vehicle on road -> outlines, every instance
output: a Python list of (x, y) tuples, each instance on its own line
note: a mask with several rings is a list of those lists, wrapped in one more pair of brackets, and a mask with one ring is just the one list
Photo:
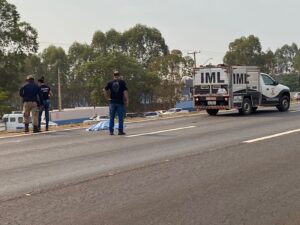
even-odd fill
[(161, 115), (167, 115), (179, 113), (188, 113), (189, 111), (188, 110), (184, 110), (181, 108), (172, 108), (168, 110)]
[(154, 111), (152, 112), (147, 112), (144, 114), (147, 119), (155, 119), (159, 118), (160, 115), (159, 112)]
[(261, 73), (259, 68), (255, 66), (230, 66), (222, 65), (214, 66), (210, 65), (205, 67), (196, 68), (194, 75), (194, 96), (193, 94), (195, 108), (198, 110), (206, 110), (209, 115), (216, 115), (220, 109), (221, 110), (238, 109), (239, 113), (244, 115), (248, 115), (257, 110), (258, 106), (275, 106), (279, 111), (283, 112), (288, 110), (290, 106), (290, 88), (280, 84), (267, 74)]
[(135, 113), (126, 113), (126, 117), (129, 118), (144, 118), (145, 116), (143, 112), (137, 112)]
[(156, 112), (160, 115), (161, 115), (165, 112), (167, 111), (165, 110), (157, 110)]
[(296, 92), (293, 97), (293, 98), (295, 101), (299, 101), (300, 99), (300, 92)]

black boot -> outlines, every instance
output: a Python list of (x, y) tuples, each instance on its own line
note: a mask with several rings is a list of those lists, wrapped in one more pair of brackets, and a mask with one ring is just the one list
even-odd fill
[(29, 132), (29, 124), (23, 124), (25, 125), (25, 129), (24, 132), (27, 133)]
[(119, 130), (118, 135), (126, 135), (126, 134), (123, 130)]
[(38, 126), (34, 126), (33, 129), (33, 133), (38, 133), (39, 131)]

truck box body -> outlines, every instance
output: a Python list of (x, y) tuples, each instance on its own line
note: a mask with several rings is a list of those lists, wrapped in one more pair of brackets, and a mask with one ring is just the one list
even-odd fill
[[(203, 67), (195, 69), (194, 80), (194, 106), (199, 110), (207, 110), (208, 114), (215, 115), (219, 109), (231, 109), (235, 108), (241, 110), (245, 110), (244, 106), (251, 107), (251, 111), (255, 111), (258, 106), (276, 106), (280, 107), (281, 111), (287, 111), (286, 107), (289, 107), (289, 101), (290, 96), (289, 92), (289, 88), (279, 84), (266, 74), (261, 73), (259, 68), (255, 66), (226, 66), (222, 65), (218, 66)], [(282, 108), (282, 96), (286, 96), (284, 104), (288, 104)], [(248, 105), (244, 103), (245, 101), (249, 104)]]

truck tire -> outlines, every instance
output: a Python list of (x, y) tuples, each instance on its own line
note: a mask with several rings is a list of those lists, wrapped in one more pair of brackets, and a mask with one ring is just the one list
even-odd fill
[(206, 109), (206, 112), (210, 115), (214, 116), (217, 115), (217, 114), (219, 110), (220, 109)]
[(281, 112), (288, 111), (288, 110), (290, 106), (290, 99), (287, 95), (283, 95), (279, 100), (279, 104), (276, 106), (279, 111)]
[(248, 98), (244, 98), (242, 105), (242, 107), (243, 108), (239, 109), (239, 113), (242, 115), (249, 115), (251, 114), (253, 109), (252, 108), (252, 103), (250, 99)]

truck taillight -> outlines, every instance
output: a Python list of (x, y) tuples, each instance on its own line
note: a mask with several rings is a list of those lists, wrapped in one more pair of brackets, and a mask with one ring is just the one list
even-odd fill
[(228, 101), (228, 97), (225, 97), (224, 100), (227, 101)]
[(195, 101), (199, 101), (200, 99), (199, 98), (195, 98)]

